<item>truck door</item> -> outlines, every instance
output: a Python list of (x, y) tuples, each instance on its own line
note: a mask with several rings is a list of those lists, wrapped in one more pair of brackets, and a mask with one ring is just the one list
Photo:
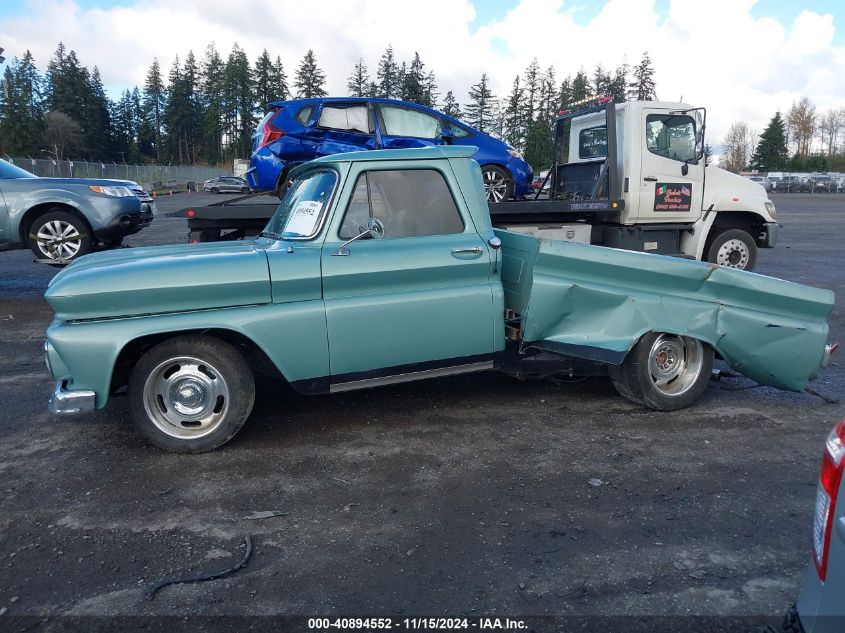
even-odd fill
[(376, 145), (372, 110), (368, 106), (366, 102), (358, 102), (344, 103), (330, 102), (323, 105), (314, 125), (307, 128), (303, 135), (303, 143), (310, 146), (315, 157), (347, 152), (376, 149)]
[(384, 149), (399, 148), (413, 148), (445, 144), (442, 137), (443, 123), (441, 118), (420, 110), (406, 106), (378, 103), (379, 119), (378, 123), (381, 145)]
[[(333, 392), (430, 376), (457, 373), (492, 367), (494, 336), (493, 292), (490, 271), (491, 259), (486, 242), (478, 235), (460, 196), (453, 196), (445, 173), (433, 168), (410, 169), (397, 162), (368, 172), (364, 164), (350, 172), (343, 198), (350, 202), (336, 211), (322, 250), (322, 270)], [(362, 232), (371, 217), (383, 223), (384, 235), (381, 239), (358, 239), (338, 254), (341, 244)]]
[[(644, 109), (641, 115), (640, 133), (641, 159), (637, 221), (641, 223), (676, 222), (695, 222), (702, 213), (704, 174), (704, 160), (696, 162), (696, 121), (692, 115)], [(685, 164), (687, 173), (683, 174)]]

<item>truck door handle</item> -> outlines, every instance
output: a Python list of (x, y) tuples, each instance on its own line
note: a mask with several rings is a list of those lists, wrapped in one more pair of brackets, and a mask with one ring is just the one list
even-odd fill
[(471, 247), (469, 248), (460, 248), (452, 249), (451, 252), (453, 256), (459, 259), (468, 259), (480, 256), (483, 252), (483, 249), (480, 247)]
[(656, 182), (657, 180), (657, 178), (653, 176), (647, 176), (643, 178), (644, 181), (651, 182)]

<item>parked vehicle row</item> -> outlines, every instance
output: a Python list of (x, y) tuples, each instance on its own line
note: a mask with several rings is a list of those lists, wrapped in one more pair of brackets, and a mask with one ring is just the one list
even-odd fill
[(114, 248), (120, 245), (126, 236), (136, 233), (149, 226), (157, 212), (153, 198), (137, 183), (131, 181), (102, 179), (41, 178), (0, 158), (0, 250), (30, 248), (37, 259), (59, 264), (69, 262), (97, 248)]
[(489, 202), (499, 202), (529, 194), (532, 180), (532, 169), (512, 146), (441, 112), (413, 103), (390, 99), (368, 98), (315, 98), (272, 102), (271, 109), (257, 127), (253, 140), (253, 149), (247, 176), (250, 186), (258, 191), (281, 191), (287, 182), (292, 169), (298, 165), (319, 157), (338, 153), (362, 150), (414, 148), (441, 145), (462, 145), (476, 147), (473, 157), (482, 167), (483, 183)]

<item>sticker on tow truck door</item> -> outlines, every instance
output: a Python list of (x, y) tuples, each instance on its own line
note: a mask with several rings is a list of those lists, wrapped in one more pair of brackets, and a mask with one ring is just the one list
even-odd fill
[(654, 212), (689, 212), (691, 208), (692, 185), (689, 183), (657, 183), (655, 187)]

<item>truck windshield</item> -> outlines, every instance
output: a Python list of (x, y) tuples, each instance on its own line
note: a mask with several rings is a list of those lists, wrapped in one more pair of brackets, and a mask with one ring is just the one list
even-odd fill
[(305, 173), (292, 182), (262, 235), (278, 239), (307, 239), (312, 237), (318, 232), (321, 221), (333, 193), (337, 180), (336, 172), (329, 170)]

